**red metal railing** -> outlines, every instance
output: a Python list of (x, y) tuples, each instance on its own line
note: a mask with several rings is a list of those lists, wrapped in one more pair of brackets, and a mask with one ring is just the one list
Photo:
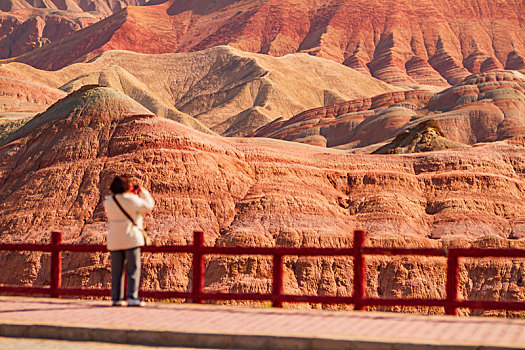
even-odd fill
[[(194, 303), (201, 303), (206, 300), (236, 300), (271, 301), (274, 307), (282, 307), (283, 302), (295, 303), (299, 302), (333, 304), (353, 304), (356, 310), (363, 310), (368, 306), (415, 306), (444, 307), (446, 314), (457, 315), (457, 308), (484, 309), (525, 310), (525, 301), (500, 301), (458, 300), (459, 257), (492, 257), (525, 258), (525, 249), (485, 249), (477, 248), (444, 250), (435, 248), (386, 248), (365, 246), (365, 232), (357, 229), (354, 233), (354, 243), (352, 248), (312, 248), (300, 247), (296, 248), (276, 247), (212, 247), (204, 245), (204, 235), (202, 231), (195, 231), (193, 245), (167, 245), (161, 246), (151, 245), (142, 248), (142, 252), (153, 253), (192, 253), (192, 292), (166, 291), (140, 291), (140, 297), (162, 299), (189, 299)], [(446, 299), (400, 298), (396, 299), (380, 298), (367, 298), (365, 294), (365, 255), (386, 255), (390, 256), (409, 255), (447, 257)], [(353, 272), (354, 276), (353, 296), (327, 296), (293, 295), (283, 293), (283, 256), (342, 256), (353, 257), (354, 263)], [(204, 293), (205, 254), (221, 255), (265, 255), (273, 257), (272, 294), (252, 293)], [(52, 232), (51, 244), (0, 244), (0, 251), (38, 251), (51, 253), (50, 287), (15, 286), (0, 286), (0, 293), (49, 295), (53, 297), (68, 296), (110, 296), (110, 289), (78, 288), (63, 288), (61, 283), (62, 267), (62, 252), (107, 252), (105, 245), (62, 244), (62, 232)]]

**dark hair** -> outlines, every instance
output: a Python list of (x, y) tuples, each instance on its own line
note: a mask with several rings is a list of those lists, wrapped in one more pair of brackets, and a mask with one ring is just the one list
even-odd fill
[(124, 192), (128, 191), (128, 190), (130, 186), (130, 181), (128, 177), (124, 175), (120, 176), (116, 176), (113, 181), (110, 187), (111, 192), (114, 194), (124, 193)]

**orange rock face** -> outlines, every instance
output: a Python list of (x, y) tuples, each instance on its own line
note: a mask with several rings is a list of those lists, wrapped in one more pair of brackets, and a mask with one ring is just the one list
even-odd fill
[[(64, 98), (1, 143), (0, 150), (0, 227), (5, 241), (39, 241), (47, 238), (51, 229), (62, 229), (68, 242), (103, 242), (107, 228), (102, 203), (114, 174), (127, 173), (150, 189), (156, 201), (154, 213), (145, 219), (157, 243), (190, 241), (192, 229), (205, 229), (207, 244), (273, 246), (349, 246), (353, 228), (362, 227), (368, 231), (369, 244), (414, 246), (520, 246), (525, 236), (523, 205), (525, 198), (525, 144), (522, 137), (476, 147), (410, 155), (354, 155), (340, 151), (265, 139), (228, 139), (201, 133), (164, 118), (157, 117), (123, 94), (108, 88), (88, 88)], [(444, 264), (434, 259), (380, 259), (370, 258), (368, 295), (427, 297), (442, 297), (444, 282)], [(291, 258), (286, 265), (286, 291), (293, 293), (347, 295), (351, 293), (351, 261), (347, 259)], [(461, 295), (468, 297), (493, 297), (519, 300), (525, 296), (525, 287), (521, 278), (525, 266), (521, 261), (468, 261), (463, 265)], [(206, 285), (210, 291), (267, 291), (270, 287), (271, 263), (264, 258), (213, 258), (207, 262)], [(187, 257), (145, 257), (144, 287), (150, 288), (186, 289), (188, 284), (189, 263)], [(78, 256), (66, 256), (64, 284), (107, 286), (109, 281), (107, 258), (87, 254)], [(0, 257), (6, 266), (17, 266), (17, 274), (0, 273), (1, 282), (44, 282), (46, 277), (46, 260), (36, 255), (5, 254)], [(497, 281), (493, 276), (505, 276)]]
[(471, 144), (501, 140), (525, 135), (525, 93), (525, 76), (518, 72), (500, 70), (470, 76), (461, 83), (434, 95), (427, 91), (409, 91), (383, 94), (370, 99), (360, 99), (303, 112), (286, 121), (278, 120), (258, 129), (252, 136), (268, 137), (329, 147), (356, 148), (383, 143), (401, 132), (426, 120), (434, 119), (443, 131), (445, 137), (464, 144)]
[(9, 12), (24, 9), (44, 9), (65, 11), (74, 12), (95, 12), (107, 16), (119, 11), (128, 5), (132, 5), (137, 6), (148, 2), (143, 0), (121, 0), (117, 1), (107, 0), (96, 0), (87, 2), (83, 1), (71, 1), (49, 0), (43, 2), (39, 2), (23, 0), (0, 0), (0, 11)]
[(36, 81), (32, 80), (17, 72), (1, 67), (0, 70), (0, 112), (4, 112), (16, 110), (21, 111), (27, 110), (31, 111), (36, 110), (43, 111), (50, 105), (67, 94), (60, 90)]
[(26, 9), (5, 13), (0, 11), (0, 58), (4, 58), (15, 57), (59, 39), (65, 36), (99, 21), (104, 16), (88, 13), (76, 13), (45, 10), (38, 10)]
[(427, 106), (430, 111), (444, 113), (436, 114), (435, 117), (446, 136), (456, 141), (471, 144), (479, 142), (488, 142), (521, 136), (525, 135), (525, 117), (523, 113), (525, 106), (525, 76), (519, 73), (497, 71), (488, 73), (470, 76), (461, 83), (434, 96)]
[(329, 147), (347, 144), (357, 147), (361, 147), (376, 143), (383, 142), (397, 134), (406, 124), (410, 122), (415, 114), (414, 110), (424, 107), (433, 94), (425, 90), (411, 90), (384, 94), (371, 98), (354, 100), (339, 104), (314, 109), (303, 112), (286, 121), (277, 120), (257, 130), (252, 136), (257, 137), (268, 137)]
[[(500, 68), (516, 69), (525, 49), (522, 17), (515, 14), (525, 12), (525, 2), (497, 1), (423, 0), (415, 4), (408, 1), (371, 1), (366, 0), (322, 1), (274, 0), (226, 1), (174, 0), (160, 5), (144, 7), (128, 7), (125, 12), (106, 19), (90, 30), (81, 31), (55, 48), (49, 47), (17, 59), (34, 66), (46, 69), (57, 69), (77, 60), (82, 60), (111, 49), (124, 49), (147, 53), (161, 53), (195, 51), (226, 43), (244, 51), (263, 53), (276, 56), (297, 52), (305, 52), (346, 64), (390, 83), (404, 86), (419, 85), (445, 86), (458, 83), (470, 73), (478, 73)], [(46, 56), (52, 53), (55, 58), (50, 61)]]
[[(142, 7), (131, 6), (81, 30), (87, 24), (70, 12), (24, 9), (13, 12), (13, 4), (26, 8), (25, 2), (0, 2), (0, 7), (10, 11), (5, 17), (0, 56), (10, 57), (0, 69), (0, 123), (16, 115), (28, 116), (53, 105), (30, 121), (0, 128), (0, 229), (3, 241), (47, 241), (50, 230), (61, 229), (67, 242), (104, 243), (107, 227), (102, 203), (114, 175), (125, 173), (151, 190), (156, 202), (154, 213), (145, 219), (155, 243), (189, 243), (194, 228), (206, 231), (206, 244), (232, 246), (350, 246), (354, 228), (367, 229), (368, 245), (434, 247), (525, 247), (525, 114), (525, 71), (524, 1), (457, 0), (385, 1), (343, 0), (174, 1)], [(367, 260), (367, 295), (390, 297), (443, 297), (445, 281), (445, 263), (438, 259), (372, 257)], [(506, 259), (482, 260), (462, 260), (460, 295), (466, 298), (525, 300), (524, 261)], [(352, 259), (288, 257), (285, 268), (287, 293), (326, 295), (351, 295)], [(206, 289), (213, 291), (268, 292), (271, 287), (271, 261), (263, 257), (210, 257), (206, 264)], [(415, 154), (374, 155), (369, 153), (411, 127), (430, 121), (458, 148)], [(189, 287), (189, 257), (149, 256), (145, 257), (144, 288), (185, 290)], [(47, 257), (39, 254), (0, 253), (0, 283), (45, 283), (48, 275)], [(65, 255), (64, 285), (108, 286), (110, 280), (107, 255)], [(107, 84), (119, 90), (97, 86), (84, 87), (61, 100), (65, 91), (73, 91), (86, 84)], [(76, 2), (48, 3), (48, 7), (69, 10)], [(205, 134), (155, 114), (163, 114), (206, 132)], [(259, 138), (225, 138), (217, 135), (241, 136), (254, 131)], [(106, 2), (111, 13), (123, 3)], [(58, 72), (39, 71), (12, 60)], [(278, 59), (239, 50), (284, 57)], [(437, 308), (419, 312), (438, 313)], [(411, 143), (426, 144), (417, 138)], [(299, 113), (303, 109), (326, 105)]]
[(21, 0), (17, 1), (4, 0), (0, 2), (0, 58), (6, 58), (15, 57), (47, 44), (58, 40), (72, 33), (97, 22), (104, 18), (117, 12), (129, 5), (139, 6), (145, 3), (145, 1), (137, 0), (109, 1), (104, 0), (88, 1), (54, 1), (36, 2)]

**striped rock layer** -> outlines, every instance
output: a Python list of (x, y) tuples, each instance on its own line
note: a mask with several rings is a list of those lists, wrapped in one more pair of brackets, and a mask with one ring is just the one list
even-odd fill
[(252, 136), (274, 138), (323, 146), (350, 149), (377, 147), (404, 131), (430, 119), (435, 120), (447, 139), (457, 142), (470, 145), (481, 142), (491, 142), (525, 135), (525, 76), (519, 72), (498, 70), (469, 76), (460, 83), (435, 95), (425, 90), (415, 90), (386, 93), (372, 98), (355, 100), (305, 111), (287, 120), (276, 120), (258, 129)]
[[(414, 247), (523, 247), (525, 236), (523, 205), (525, 198), (525, 142), (523, 138), (515, 138), (474, 147), (408, 155), (361, 155), (268, 139), (233, 139), (201, 133), (170, 120), (156, 116), (122, 93), (109, 88), (89, 87), (70, 94), (0, 143), (0, 227), (3, 241), (46, 241), (52, 229), (61, 229), (66, 242), (100, 243), (105, 241), (107, 225), (102, 202), (114, 175), (125, 173), (151, 190), (156, 202), (154, 212), (145, 219), (156, 244), (186, 244), (191, 242), (192, 230), (203, 228), (207, 245), (236, 246), (309, 246), (342, 247), (351, 245), (353, 230), (358, 227), (367, 229), (367, 245)], [(368, 257), (367, 262), (367, 296), (439, 298), (444, 296), (445, 262), (440, 258)], [(525, 262), (509, 259), (461, 260), (460, 295), (465, 298), (523, 300)], [(319, 295), (352, 295), (352, 258), (290, 257), (285, 259), (285, 293)], [(271, 258), (250, 256), (238, 257), (211, 256), (207, 259), (205, 281), (207, 291), (229, 292), (268, 292), (271, 288)], [(188, 290), (191, 263), (187, 255), (144, 255), (144, 289)], [(0, 254), (0, 283), (44, 285), (48, 279), (48, 255), (13, 252)], [(110, 286), (109, 257), (103, 254), (64, 254), (63, 286)], [(411, 311), (439, 314), (438, 308)]]
[(57, 69), (79, 60), (87, 60), (107, 50), (120, 49), (148, 53), (184, 52), (200, 50), (222, 44), (230, 45), (245, 51), (280, 56), (297, 52), (305, 52), (342, 63), (390, 83), (403, 86), (421, 85), (442, 86), (459, 83), (468, 75), (502, 68), (513, 69), (521, 66), (525, 45), (523, 29), (525, 8), (525, 1), (459, 0), (423, 0), (416, 3), (406, 0), (399, 1), (339, 0), (319, 1), (275, 0), (222, 1), (202, 0), (172, 0), (162, 4), (144, 7), (130, 7), (61, 41), (16, 59), (43, 69)]

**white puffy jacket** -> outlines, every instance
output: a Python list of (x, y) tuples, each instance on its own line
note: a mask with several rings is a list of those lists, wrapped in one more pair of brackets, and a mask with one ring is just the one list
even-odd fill
[(139, 247), (145, 244), (144, 238), (141, 229), (143, 226), (143, 215), (151, 211), (154, 205), (154, 201), (149, 192), (144, 187), (138, 195), (128, 192), (116, 195), (116, 197), (122, 207), (134, 220), (137, 226), (134, 226), (132, 223), (120, 209), (113, 199), (113, 195), (107, 196), (104, 201), (104, 205), (109, 224), (109, 232), (107, 242), (107, 249), (111, 251), (118, 250), (124, 250)]

